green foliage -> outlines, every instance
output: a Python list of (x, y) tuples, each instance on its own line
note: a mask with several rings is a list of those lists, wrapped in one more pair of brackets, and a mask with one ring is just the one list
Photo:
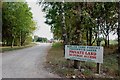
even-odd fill
[(40, 37), (36, 36), (34, 36), (34, 41), (37, 42), (47, 42), (48, 41), (47, 38)]
[[(94, 3), (87, 2), (83, 3), (79, 2), (78, 3), (72, 2), (64, 2), (66, 3), (58, 2), (46, 2), (44, 3), (43, 4), (43, 11), (46, 12), (46, 22), (44, 22), (48, 24), (52, 27), (51, 29), (54, 35), (54, 38), (57, 39), (62, 39), (66, 38), (67, 45), (68, 44), (80, 44), (85, 45), (85, 43), (83, 43), (81, 42), (86, 40), (86, 46), (87, 45), (93, 45), (93, 43), (98, 42), (99, 42), (99, 35), (103, 35), (103, 39), (104, 38), (107, 40), (109, 40), (109, 33), (113, 31), (115, 34), (118, 26), (117, 24), (118, 20), (117, 22), (118, 15), (117, 17), (118, 11), (117, 13), (118, 8), (117, 6), (118, 4), (114, 2), (112, 3), (107, 2), (107, 3), (102, 2), (100, 3)], [(63, 34), (66, 34), (64, 37)], [(96, 45), (98, 45), (97, 43)], [(109, 43), (108, 44), (109, 46)]]
[(92, 76), (93, 74), (93, 72), (91, 70), (87, 69), (82, 73), (87, 76)]
[(3, 3), (2, 16), (2, 23), (3, 21), (2, 31), (3, 41), (1, 41), (5, 44), (3, 45), (11, 45), (11, 46), (15, 45), (19, 45), (23, 46), (21, 45), (25, 44), (27, 38), (29, 38), (29, 37), (36, 28), (35, 25), (37, 24), (33, 21), (32, 14), (30, 11), (30, 8), (29, 8), (27, 3), (23, 2), (5, 2)]
[(47, 42), (48, 41), (47, 38), (42, 38), (42, 42)]
[(26, 39), (24, 44), (22, 45), (27, 45), (31, 43), (32, 41), (32, 36), (28, 36)]
[(61, 43), (53, 43), (52, 47), (57, 48), (58, 48), (64, 45)]

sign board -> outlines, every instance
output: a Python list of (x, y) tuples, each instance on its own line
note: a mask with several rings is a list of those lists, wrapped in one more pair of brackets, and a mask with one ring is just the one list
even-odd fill
[(84, 46), (70, 45), (65, 45), (65, 58), (68, 59), (74, 60), (85, 61), (94, 62), (99, 63), (103, 63), (103, 47), (99, 46)]

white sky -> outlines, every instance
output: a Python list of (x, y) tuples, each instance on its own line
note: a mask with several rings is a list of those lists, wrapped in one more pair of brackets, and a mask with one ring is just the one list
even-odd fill
[(51, 33), (50, 26), (44, 23), (45, 21), (45, 17), (44, 19), (45, 13), (43, 13), (41, 8), (37, 3), (36, 5), (36, 0), (32, 1), (34, 0), (26, 0), (28, 3), (29, 7), (31, 7), (31, 11), (33, 14), (33, 18), (35, 21), (36, 23), (37, 21), (37, 28), (34, 32), (34, 35), (38, 35), (40, 37), (45, 37), (49, 39), (53, 38), (53, 34)]
[[(41, 7), (37, 4), (35, 3), (39, 0), (26, 0), (31, 8), (33, 10), (31, 10), (33, 14), (34, 19), (37, 23), (37, 29), (34, 33), (34, 35), (37, 35), (41, 37), (45, 37), (49, 39), (53, 38), (53, 35), (50, 30), (50, 26), (44, 23), (45, 19), (44, 15), (45, 17), (45, 13), (43, 13)], [(117, 35), (114, 35), (110, 34), (110, 39), (114, 39), (117, 38)]]

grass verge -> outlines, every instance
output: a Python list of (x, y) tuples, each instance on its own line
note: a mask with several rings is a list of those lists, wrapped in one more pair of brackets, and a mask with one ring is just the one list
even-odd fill
[(14, 46), (12, 49), (11, 46), (8, 46), (0, 47), (0, 52), (5, 53), (3, 52), (10, 51), (17, 50), (26, 48), (31, 47), (37, 44), (34, 43), (31, 43), (31, 44), (23, 46)]
[[(68, 61), (64, 58), (63, 49), (63, 45), (60, 43), (53, 43), (53, 45), (51, 49), (49, 51), (47, 56), (46, 67), (46, 68), (50, 68), (53, 74), (54, 73), (55, 73), (62, 77), (72, 78), (70, 77), (74, 76), (78, 78), (94, 78), (98, 77), (105, 78), (111, 78), (109, 77), (113, 78), (117, 77), (118, 66), (117, 63), (117, 54), (113, 53), (115, 54), (112, 54), (104, 55), (104, 61), (102, 65), (101, 63), (101, 74), (98, 76), (94, 75), (96, 74), (96, 63), (92, 62), (80, 62), (81, 68), (81, 70), (75, 69), (73, 67), (73, 61), (69, 61), (69, 62), (71, 66), (68, 69)], [(106, 53), (108, 52), (103, 52)]]

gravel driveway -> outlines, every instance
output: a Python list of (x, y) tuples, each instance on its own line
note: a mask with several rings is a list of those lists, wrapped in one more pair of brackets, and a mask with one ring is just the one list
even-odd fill
[(2, 54), (2, 77), (5, 78), (58, 78), (60, 77), (47, 71), (45, 70), (43, 65), (46, 59), (45, 60), (47, 53), (48, 49), (52, 46), (51, 45), (50, 43), (39, 43), (39, 44), (33, 47), (23, 49), (19, 50), (12, 51), (6, 52)]

